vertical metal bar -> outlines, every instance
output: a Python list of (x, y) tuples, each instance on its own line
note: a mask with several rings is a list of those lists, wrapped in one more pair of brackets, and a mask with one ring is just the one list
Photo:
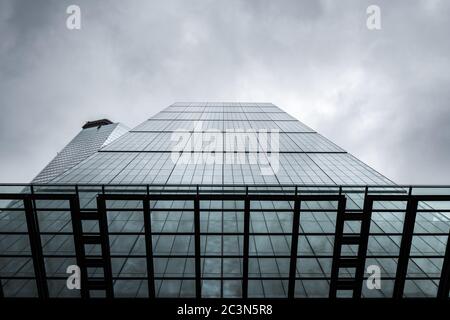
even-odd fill
[[(2, 280), (0, 276), (0, 299), (3, 298), (4, 298), (4, 293), (2, 284)], [(1, 198), (2, 200), (5, 198)]]
[(293, 299), (295, 294), (296, 271), (297, 263), (298, 241), (299, 233), (300, 211), (300, 200), (296, 199), (294, 203), (293, 219), (292, 226), (291, 248), (290, 267), (289, 275), (288, 294), (288, 298)]
[(36, 236), (34, 241), (36, 245), (36, 249), (40, 257), (38, 261), (39, 267), (41, 271), (40, 271), (44, 278), (45, 279), (41, 280), (42, 290), (44, 298), (46, 298), (49, 296), (47, 284), (45, 276), (46, 275), (45, 266), (45, 262), (43, 257), (42, 240), (41, 242), (40, 232), (37, 214), (36, 207), (36, 202), (34, 196), (35, 192), (33, 183), (30, 185), (31, 201), (31, 209), (32, 207), (30, 218), (31, 216), (34, 222), (34, 233)]
[(438, 292), (438, 298), (443, 299), (447, 299), (449, 298), (450, 288), (450, 232), (447, 241), (446, 249), (443, 263), (442, 268), (441, 275), (439, 283)]
[(403, 294), (409, 259), (412, 242), (416, 216), (418, 203), (417, 199), (413, 197), (409, 196), (405, 216), (403, 229), (399, 256), (396, 273), (396, 276), (393, 293), (393, 298), (399, 299), (403, 297)]
[[(194, 199), (194, 219), (195, 255), (195, 272), (196, 294), (196, 298), (200, 299), (202, 295), (201, 286), (202, 279), (201, 274), (201, 249), (200, 226), (200, 209), (199, 198), (198, 193)], [(198, 192), (198, 186), (196, 191)]]
[[(336, 219), (336, 227), (334, 243), (333, 255), (331, 275), (330, 284), (329, 298), (336, 298), (337, 294), (337, 283), (339, 275), (339, 261), (341, 254), (341, 249), (345, 218), (346, 198), (340, 194), (339, 200), (338, 201), (338, 205)], [(340, 192), (341, 194), (341, 187)]]
[(31, 251), (32, 255), (37, 288), (39, 297), (43, 299), (48, 298), (49, 294), (46, 279), (45, 263), (44, 261), (41, 241), (39, 233), (37, 227), (37, 223), (35, 213), (33, 206), (31, 197), (24, 197), (24, 206), (26, 218)]
[(361, 298), (365, 265), (366, 260), (371, 220), (373, 205), (373, 200), (368, 197), (368, 189), (366, 186), (364, 203), (363, 210), (363, 217), (361, 222), (360, 239), (358, 251), (358, 264), (355, 271), (355, 288), (353, 292), (353, 298)]
[(151, 218), (151, 214), (149, 202), (151, 200), (147, 199), (144, 199), (143, 203), (144, 225), (145, 237), (147, 265), (148, 291), (149, 298), (155, 298), (155, 292), (154, 273), (153, 252), (152, 237)]
[(247, 194), (247, 197), (245, 198), (244, 211), (244, 222), (243, 257), (243, 269), (242, 292), (242, 297), (247, 299), (248, 295), (248, 281), (249, 259), (249, 245), (250, 241), (249, 237), (250, 229), (250, 201)]
[(106, 205), (104, 195), (97, 195), (97, 206), (99, 218), (99, 225), (100, 237), (102, 237), (101, 246), (102, 250), (102, 254), (104, 262), (104, 273), (106, 288), (106, 298), (113, 298), (114, 296), (111, 260), (109, 239), (108, 224), (108, 220), (107, 216)]
[(223, 236), (224, 230), (225, 217), (224, 205), (224, 201), (221, 201), (221, 205), (222, 211), (220, 212), (221, 218), (221, 232), (222, 234), (220, 238), (221, 238), (221, 246), (220, 251), (222, 256), (220, 259), (220, 298), (224, 298), (223, 292), (225, 291), (223, 290), (224, 284), (224, 256), (223, 258), (224, 250), (224, 234)]
[(71, 214), (73, 237), (75, 249), (76, 257), (76, 261), (81, 273), (81, 284), (80, 293), (82, 298), (89, 298), (89, 291), (87, 287), (88, 285), (87, 283), (88, 279), (87, 274), (87, 270), (84, 265), (85, 250), (84, 245), (82, 241), (82, 224), (80, 214), (80, 210), (78, 193), (78, 189), (76, 186), (76, 191), (77, 197), (70, 199)]

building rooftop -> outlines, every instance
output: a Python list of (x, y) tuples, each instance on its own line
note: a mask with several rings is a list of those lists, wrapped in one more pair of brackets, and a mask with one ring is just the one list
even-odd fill
[(84, 129), (95, 127), (98, 127), (106, 125), (113, 124), (113, 122), (107, 119), (98, 119), (100, 120), (89, 121), (85, 123), (82, 127)]

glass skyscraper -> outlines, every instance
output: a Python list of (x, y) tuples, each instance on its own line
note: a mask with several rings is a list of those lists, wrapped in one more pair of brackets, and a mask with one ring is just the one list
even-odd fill
[[(313, 130), (272, 104), (267, 103), (175, 103), (130, 131), (116, 141), (103, 148), (73, 169), (65, 171), (51, 182), (65, 183), (154, 184), (334, 184), (391, 184), (392, 182), (334, 144)], [(280, 170), (272, 175), (262, 175), (257, 163), (251, 164), (247, 161), (243, 164), (228, 164), (226, 160), (226, 131), (248, 136), (248, 132), (262, 130), (279, 130), (279, 154)], [(201, 153), (206, 146), (196, 143), (191, 147), (191, 140), (194, 140), (193, 130), (204, 132), (217, 130), (223, 133), (223, 148), (214, 148), (225, 154), (223, 161), (216, 161), (211, 165), (204, 163), (197, 164), (194, 159), (188, 163), (179, 163), (170, 157), (177, 142), (171, 140), (174, 131), (186, 131), (188, 136), (182, 149)], [(242, 152), (250, 152), (244, 148)]]
[[(28, 186), (3, 185), (0, 219), (0, 277), (3, 296), (94, 297), (225, 297), (299, 298), (322, 297), (448, 297), (449, 280), (447, 275), (449, 250), (448, 190), (399, 186), (324, 137), (271, 103), (180, 103), (173, 104), (131, 130), (106, 120), (89, 123)], [(67, 266), (79, 265), (82, 275), (82, 290), (67, 288)], [(365, 282), (372, 276), (371, 270), (379, 271), (381, 287), (373, 288)]]

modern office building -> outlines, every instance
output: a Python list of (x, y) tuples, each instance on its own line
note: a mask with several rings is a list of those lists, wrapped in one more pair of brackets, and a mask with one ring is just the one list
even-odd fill
[(70, 142), (66, 146), (33, 180), (33, 183), (47, 183), (73, 167), (87, 158), (97, 151), (125, 133), (129, 131), (129, 129), (121, 124), (117, 123), (115, 124), (106, 119), (96, 121), (88, 122), (81, 128), (84, 129)]
[[(0, 265), (1, 295), (5, 297), (140, 297), (144, 298), (217, 297), (303, 298), (320, 297), (449, 297), (449, 190), (445, 188), (405, 187), (396, 184), (304, 124), (270, 103), (206, 103), (175, 103), (131, 130), (105, 119), (87, 123), (81, 131), (29, 185), (2, 185), (0, 191)], [(77, 264), (81, 269), (81, 290), (67, 288), (67, 267)]]

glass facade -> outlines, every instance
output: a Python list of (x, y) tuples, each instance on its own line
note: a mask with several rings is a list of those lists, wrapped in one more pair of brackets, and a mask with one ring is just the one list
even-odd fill
[[(391, 181), (355, 158), (313, 130), (272, 104), (252, 103), (175, 103), (106, 146), (102, 148), (88, 159), (55, 178), (52, 182), (61, 183), (132, 183), (151, 184), (155, 183), (186, 184), (346, 184), (364, 184), (379, 185), (392, 184)], [(253, 130), (255, 136), (263, 130), (278, 130), (279, 169), (273, 170), (273, 175), (262, 174), (258, 163), (227, 161), (227, 157), (234, 154), (234, 150), (227, 149), (227, 138), (232, 134), (247, 137)], [(195, 132), (202, 132), (204, 137), (211, 131), (220, 135), (221, 145), (215, 145), (213, 150), (222, 154), (216, 156), (224, 161), (206, 161), (194, 154), (187, 165), (180, 156), (175, 162), (171, 155), (175, 147), (188, 152), (203, 153), (208, 146), (195, 140)], [(251, 157), (264, 147), (262, 142), (252, 148), (249, 144), (242, 143), (243, 149), (236, 151), (246, 153), (246, 157)], [(174, 132), (185, 133), (184, 143), (179, 144), (173, 140)], [(267, 151), (271, 149), (271, 140), (268, 139)]]
[(117, 124), (102, 125), (97, 127), (85, 128), (43, 169), (33, 180), (34, 183), (46, 183), (57, 177), (81, 162), (91, 155), (98, 151), (102, 147), (107, 145), (128, 131), (128, 128), (122, 125), (123, 124)]
[[(83, 213), (95, 214), (103, 210), (106, 217), (106, 229), (95, 219), (81, 222), (82, 233), (97, 237), (106, 231), (108, 258), (104, 260), (104, 250), (96, 242), (83, 244), (83, 255), (96, 257), (101, 256), (106, 267), (99, 262), (85, 265), (88, 278), (105, 280), (109, 264), (114, 297), (247, 297), (287, 298), (329, 297), (339, 279), (353, 280), (362, 269), (361, 280), (369, 278), (367, 267), (374, 265), (381, 269), (382, 288), (373, 291), (362, 285), (362, 297), (392, 297), (397, 295), (396, 280), (403, 272), (404, 283), (400, 295), (407, 297), (431, 297), (437, 295), (449, 233), (449, 202), (440, 200), (438, 204), (425, 199), (417, 202), (415, 212), (411, 207), (408, 189), (397, 185), (304, 124), (270, 103), (179, 103), (174, 104), (112, 141), (111, 134), (77, 161), (58, 160), (64, 169), (46, 169), (56, 174), (40, 174), (46, 182), (22, 193), (35, 195), (53, 193), (74, 195)], [(73, 203), (68, 199), (34, 199), (32, 205), (37, 221), (46, 288), (39, 284), (33, 247), (27, 234), (26, 200), (2, 204), (0, 212), (0, 272), (4, 297), (38, 296), (47, 289), (49, 297), (79, 297), (84, 293), (66, 288), (67, 267), (80, 262), (79, 235), (73, 220)], [(410, 247), (406, 255), (401, 252), (407, 249), (405, 227), (413, 210), (415, 215), (412, 224)], [(345, 221), (338, 216), (344, 213), (352, 217), (363, 212), (371, 214)], [(374, 195), (373, 206), (367, 209), (367, 195)], [(414, 189), (418, 195), (431, 194), (429, 190)], [(376, 201), (379, 194), (395, 197)], [(82, 146), (86, 140), (77, 137), (76, 145)], [(449, 189), (431, 191), (448, 195)], [(70, 157), (70, 152), (62, 152), (59, 158)], [(105, 294), (101, 291), (91, 291), (90, 296)], [(338, 259), (347, 261), (339, 268)], [(368, 246), (364, 252), (360, 253), (360, 246)], [(146, 226), (146, 215), (151, 216)], [(134, 199), (126, 196), (143, 196)]]

